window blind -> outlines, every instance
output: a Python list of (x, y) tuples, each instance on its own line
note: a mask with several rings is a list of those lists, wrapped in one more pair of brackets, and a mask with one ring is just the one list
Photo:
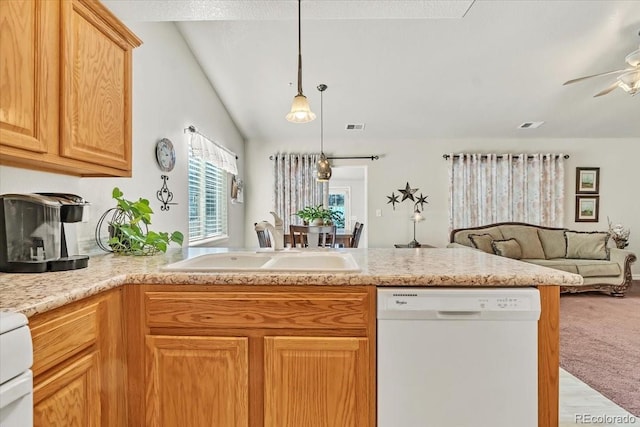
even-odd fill
[(206, 239), (227, 236), (228, 230), (227, 199), (226, 195), (227, 183), (227, 172), (221, 168), (216, 166), (210, 161), (196, 155), (190, 144), (189, 151), (189, 242)]

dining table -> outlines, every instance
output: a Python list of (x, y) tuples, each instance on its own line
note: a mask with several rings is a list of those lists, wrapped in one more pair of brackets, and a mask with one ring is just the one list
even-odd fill
[[(335, 241), (335, 246), (338, 247), (350, 248), (352, 239), (352, 233), (338, 232), (337, 231)], [(309, 246), (313, 247), (317, 246), (320, 242), (320, 237), (318, 233), (314, 233), (314, 228), (317, 229), (317, 226), (311, 225), (307, 226), (309, 235), (318, 234), (318, 244)], [(291, 246), (291, 237), (289, 233), (284, 236), (284, 242), (285, 246)]]

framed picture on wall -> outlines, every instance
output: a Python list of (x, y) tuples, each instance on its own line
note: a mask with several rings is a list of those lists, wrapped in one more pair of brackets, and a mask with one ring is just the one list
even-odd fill
[(598, 222), (599, 218), (599, 196), (576, 196), (575, 218), (575, 222)]
[(599, 194), (599, 183), (600, 179), (599, 176), (600, 168), (586, 167), (577, 167), (576, 170), (576, 194)]

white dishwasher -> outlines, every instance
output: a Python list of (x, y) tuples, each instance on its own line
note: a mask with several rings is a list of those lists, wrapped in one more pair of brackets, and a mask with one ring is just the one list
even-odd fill
[(31, 336), (27, 318), (20, 313), (0, 312), (0, 427), (33, 427), (33, 398), (32, 375), (30, 368), (33, 362), (33, 352)]
[(537, 427), (537, 323), (540, 313), (539, 291), (534, 288), (438, 288), (379, 288), (377, 316), (377, 427)]

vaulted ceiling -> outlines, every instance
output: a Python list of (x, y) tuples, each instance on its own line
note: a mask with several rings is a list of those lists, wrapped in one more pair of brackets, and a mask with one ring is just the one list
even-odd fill
[[(317, 116), (320, 112), (320, 93), (315, 87), (322, 82), (329, 87), (324, 94), (325, 138), (360, 139), (513, 138), (640, 138), (640, 96), (632, 97), (620, 88), (603, 97), (592, 96), (615, 81), (615, 76), (602, 76), (563, 87), (563, 82), (576, 77), (625, 68), (624, 57), (640, 46), (640, 1), (588, 0), (581, 1), (559, 0), (437, 0), (303, 0), (302, 9), (303, 90)], [(293, 124), (284, 120), (296, 91), (297, 65), (297, 0), (104, 0), (105, 5), (127, 23), (138, 21), (174, 21), (245, 138), (271, 141), (318, 136), (319, 120), (306, 124)], [(527, 121), (545, 121), (538, 129), (521, 130), (517, 127)], [(345, 124), (365, 123), (364, 132), (345, 131)]]

